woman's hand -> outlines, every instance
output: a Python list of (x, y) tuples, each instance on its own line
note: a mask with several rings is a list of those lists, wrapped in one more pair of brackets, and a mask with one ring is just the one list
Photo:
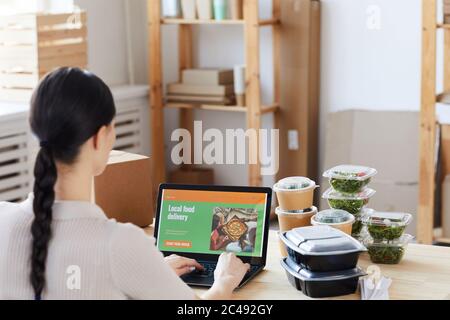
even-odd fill
[(176, 255), (171, 255), (167, 257), (165, 257), (165, 260), (178, 276), (181, 276), (189, 273), (193, 271), (193, 269), (202, 270), (205, 268), (199, 263), (196, 260), (183, 257)]
[(232, 291), (237, 288), (247, 272), (248, 272), (251, 266), (247, 263), (244, 264), (234, 253), (222, 253), (219, 258), (216, 268), (214, 272), (215, 281), (214, 286), (220, 286), (222, 291), (228, 292), (231, 296)]

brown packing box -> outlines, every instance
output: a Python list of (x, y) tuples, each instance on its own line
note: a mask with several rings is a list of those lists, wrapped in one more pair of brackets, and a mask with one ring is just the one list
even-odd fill
[(173, 84), (168, 84), (167, 89), (168, 94), (192, 95), (207, 96), (223, 96), (234, 95), (234, 85), (217, 85), (213, 86), (209, 85), (191, 85), (179, 83), (171, 83)]
[[(399, 111), (371, 111), (349, 110), (330, 114), (327, 116), (323, 171), (339, 164), (347, 164), (364, 165), (376, 168), (379, 172), (372, 180), (369, 187), (375, 189), (376, 193), (369, 203), (369, 207), (381, 211), (395, 211), (411, 213), (414, 219), (412, 225), (407, 229), (411, 234), (416, 235), (415, 225), (417, 221), (418, 195), (419, 151), (419, 112)], [(321, 185), (322, 194), (329, 185), (328, 179), (322, 178)], [(328, 207), (326, 200), (321, 200), (321, 209)]]
[(233, 70), (229, 69), (187, 69), (182, 72), (182, 83), (192, 85), (203, 85), (207, 86), (216, 85), (226, 85), (233, 84), (234, 80)]
[(392, 183), (374, 182), (369, 186), (377, 191), (375, 195), (370, 199), (368, 207), (372, 208), (378, 211), (393, 212), (401, 212), (410, 213), (413, 217), (411, 224), (407, 227), (406, 232), (412, 235), (416, 235), (418, 202), (419, 188), (418, 183), (405, 184), (397, 183)]
[(441, 214), (442, 218), (442, 222), (443, 236), (449, 238), (450, 238), (450, 125), (446, 124), (440, 125), (440, 132), (441, 136), (440, 143), (440, 155), (441, 173), (440, 182), (442, 185), (441, 195), (442, 203)]
[[(300, 0), (298, 1), (280, 1), (281, 24), (282, 28), (280, 43), (280, 103), (281, 109), (279, 113), (280, 143), (280, 162), (277, 180), (289, 176), (307, 176), (317, 181), (318, 167), (319, 108), (320, 70), (320, 27), (321, 5), (320, 1)], [(294, 149), (289, 148), (288, 138), (291, 130), (298, 135), (298, 148)]]
[(153, 223), (153, 205), (152, 194), (151, 165), (150, 158), (144, 156), (118, 151), (112, 151), (105, 172), (94, 179), (94, 191), (95, 203), (100, 206), (108, 217), (123, 223), (132, 223), (140, 227), (146, 227)]
[(182, 184), (205, 185), (214, 185), (214, 172), (212, 169), (194, 168), (181, 168), (170, 172), (169, 182), (174, 183)]
[(446, 238), (450, 238), (450, 175), (447, 175), (444, 180), (444, 181), (442, 185), (442, 232), (443, 232), (442, 236)]
[(324, 157), (324, 171), (339, 164), (352, 164), (369, 166), (378, 169), (378, 174), (374, 177), (374, 181), (409, 184), (418, 182), (419, 166), (419, 112), (399, 111), (373, 111), (349, 110), (329, 114), (327, 118)]

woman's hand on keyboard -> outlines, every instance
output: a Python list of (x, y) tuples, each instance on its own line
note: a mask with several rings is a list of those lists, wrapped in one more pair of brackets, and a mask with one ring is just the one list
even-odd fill
[(195, 269), (199, 270), (203, 270), (204, 268), (201, 264), (196, 261), (196, 260), (183, 257), (176, 255), (171, 255), (167, 257), (165, 257), (165, 260), (178, 276), (181, 276), (187, 274), (191, 272)]
[(214, 272), (215, 283), (219, 284), (222, 286), (226, 286), (230, 293), (236, 288), (237, 288), (244, 277), (249, 270), (251, 266), (247, 263), (243, 263), (234, 253), (222, 253), (218, 261), (216, 269)]

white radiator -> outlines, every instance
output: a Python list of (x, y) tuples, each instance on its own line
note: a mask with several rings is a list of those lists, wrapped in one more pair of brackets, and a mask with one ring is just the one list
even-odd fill
[(0, 201), (19, 201), (26, 198), (30, 190), (29, 169), (29, 147), (28, 149), (29, 134), (26, 111), (12, 114), (9, 112), (5, 112), (7, 107), (4, 107), (0, 112)]
[(139, 154), (148, 155), (148, 151), (149, 147), (147, 142), (149, 141), (147, 133), (149, 120), (148, 111), (148, 86), (123, 86), (112, 88), (117, 111), (116, 120), (116, 143), (113, 149)]

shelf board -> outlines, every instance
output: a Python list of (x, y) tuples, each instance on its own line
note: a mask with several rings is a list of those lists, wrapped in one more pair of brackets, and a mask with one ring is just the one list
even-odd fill
[(435, 239), (436, 244), (437, 243), (450, 244), (450, 238), (440, 237), (439, 237)]
[(450, 29), (450, 24), (437, 24), (436, 27), (439, 28), (446, 29)]
[[(237, 106), (228, 106), (216, 105), (198, 104), (176, 103), (168, 103), (164, 106), (167, 108), (188, 109), (215, 111), (234, 112), (247, 113), (248, 110), (247, 107)], [(266, 106), (262, 106), (261, 114), (273, 113), (279, 110), (279, 105), (277, 104)]]
[[(223, 20), (210, 20), (188, 19), (165, 18), (160, 20), (162, 24), (171, 24), (178, 25), (182, 24), (189, 25), (244, 25), (246, 20), (233, 20), (229, 19)], [(275, 25), (280, 23), (280, 19), (265, 19), (259, 21), (258, 26), (270, 26)]]
[(437, 95), (436, 98), (436, 102), (439, 103), (446, 104), (450, 104), (450, 92), (444, 92), (442, 93)]
[(194, 25), (192, 24), (201, 25), (242, 25), (244, 24), (244, 20), (229, 20), (231, 19), (225, 20), (206, 20), (192, 19), (194, 20), (187, 19), (165, 18), (161, 20), (162, 25), (163, 24), (183, 24)]

